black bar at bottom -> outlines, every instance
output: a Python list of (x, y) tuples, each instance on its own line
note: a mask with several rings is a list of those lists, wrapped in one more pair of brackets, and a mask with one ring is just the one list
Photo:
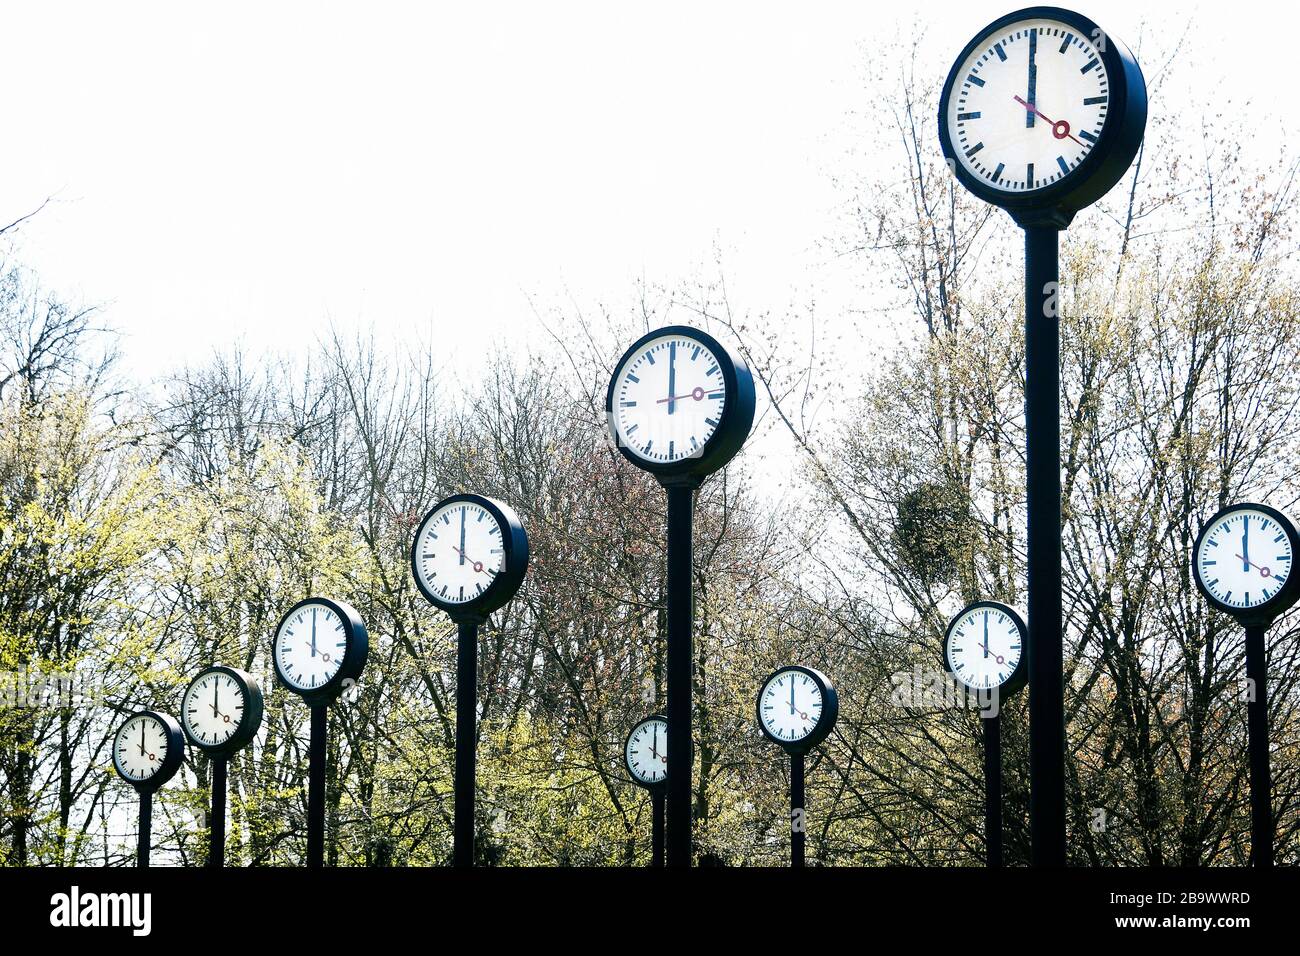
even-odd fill
[(453, 867), (472, 868), (474, 859), (475, 823), (477, 682), (477, 624), (471, 621), (460, 621), (458, 625), (456, 713), (456, 745), (454, 775)]
[(1271, 806), (1271, 775), (1269, 749), (1268, 703), (1266, 680), (1266, 626), (1254, 625), (1246, 627), (1246, 676), (1253, 686), (1253, 695), (1247, 703), (1249, 764), (1252, 819), (1251, 837), (1252, 843), (1251, 855), (1253, 866), (1260, 868), (1273, 867), (1274, 847), (1274, 827)]

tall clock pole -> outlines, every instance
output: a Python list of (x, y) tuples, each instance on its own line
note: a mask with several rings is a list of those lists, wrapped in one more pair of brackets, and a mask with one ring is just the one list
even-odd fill
[(1030, 807), (1032, 859), (1035, 865), (1064, 866), (1066, 858), (1065, 807), (1065, 753), (1061, 571), (1061, 483), (1060, 479), (1058, 259), (1060, 230), (1053, 224), (1025, 224), (1025, 313), (1026, 419), (1028, 672), (1030, 723)]
[(989, 868), (1000, 868), (1003, 864), (1002, 781), (1000, 715), (995, 712), (982, 718), (984, 742), (985, 808), (986, 864)]
[(690, 866), (693, 827), (691, 801), (693, 758), (692, 724), (693, 634), (692, 538), (694, 495), (701, 481), (694, 477), (664, 482), (667, 494), (667, 634), (666, 668), (668, 736), (667, 826), (666, 861), (669, 867)]
[(227, 797), (227, 758), (223, 756), (213, 756), (211, 760), (211, 796), (209, 826), (209, 846), (208, 867), (213, 868), (224, 868), (225, 850), (225, 824)]
[(477, 659), (478, 623), (475, 619), (462, 617), (458, 620), (457, 673), (454, 785), (453, 867), (472, 868), (474, 857), (477, 723)]
[(1247, 678), (1253, 691), (1247, 702), (1249, 773), (1252, 813), (1251, 844), (1253, 865), (1259, 868), (1272, 868), (1274, 861), (1274, 825), (1271, 807), (1271, 778), (1269, 746), (1267, 676), (1266, 665), (1266, 638), (1268, 624), (1253, 623), (1245, 627), (1245, 645)]
[(318, 869), (323, 867), (324, 863), (326, 784), (328, 726), (328, 712), (326, 703), (320, 702), (310, 705), (309, 771), (307, 822), (307, 864), (309, 868)]
[(529, 557), (528, 537), (516, 513), (503, 503), (478, 494), (457, 494), (444, 499), (425, 515), (416, 531), (411, 548), (411, 572), (418, 589), (429, 603), (447, 613), (457, 626), (457, 667), (452, 867), (472, 868), (475, 857), (476, 765), (478, 691), (477, 656), (479, 627), (516, 594), (526, 573)]
[(1066, 863), (1063, 639), (1061, 600), (1061, 492), (1060, 469), (1058, 279), (1059, 232), (1069, 226), (1075, 214), (1103, 197), (1127, 173), (1144, 136), (1147, 108), (1146, 85), (1138, 64), (1124, 44), (1082, 14), (1056, 7), (1038, 6), (1015, 11), (989, 24), (966, 45), (951, 68), (939, 102), (939, 145), (957, 179), (978, 198), (1007, 210), (1025, 234), (1025, 360), (1028, 658), (1030, 698), (1030, 798), (1031, 862), (1038, 866), (1062, 866)]
[(142, 868), (148, 868), (150, 864), (152, 805), (152, 791), (145, 791), (140, 794), (137, 849), (137, 867)]

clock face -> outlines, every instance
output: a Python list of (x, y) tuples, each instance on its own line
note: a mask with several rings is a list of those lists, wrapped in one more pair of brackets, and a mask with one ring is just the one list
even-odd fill
[(989, 605), (977, 605), (964, 611), (961, 616), (950, 628), (947, 641), (946, 656), (949, 670), (962, 684), (975, 689), (990, 689), (1004, 686), (1015, 674), (1023, 656), (1023, 639), (1019, 624), (1002, 608)]
[(654, 785), (664, 782), (667, 774), (667, 721), (657, 718), (651, 718), (640, 723), (634, 728), (625, 745), (625, 761), (631, 775), (642, 785)]
[(208, 671), (191, 683), (184, 696), (182, 708), (182, 718), (185, 727), (192, 739), (205, 746), (218, 746), (230, 740), (240, 730), (248, 702), (242, 687), (231, 675), (221, 671)]
[(1089, 35), (1058, 21), (1036, 18), (1001, 27), (981, 41), (955, 73), (945, 121), (956, 159), (975, 177), (993, 188), (1010, 193), (1023, 193), (1047, 187), (1069, 176), (1097, 144), (1107, 119), (1111, 90), (1105, 60)]
[(334, 609), (323, 603), (309, 602), (300, 606), (283, 621), (276, 635), (273, 650), (280, 675), (291, 688), (300, 691), (310, 691), (323, 687), (338, 674), (344, 662), (348, 647), (348, 634), (344, 621)]
[(119, 730), (114, 741), (114, 764), (119, 773), (130, 782), (141, 782), (149, 780), (163, 768), (169, 745), (167, 731), (163, 724), (155, 718), (147, 715), (137, 715), (128, 720)]
[(1287, 583), (1291, 575), (1293, 558), (1291, 538), (1275, 517), (1255, 508), (1244, 507), (1220, 514), (1202, 534), (1195, 558), (1195, 572), (1207, 593), (1226, 608), (1244, 610), (1255, 608), (1275, 598)]
[(810, 736), (817, 727), (821, 719), (824, 703), (821, 687), (815, 679), (800, 670), (789, 669), (779, 671), (771, 677), (761, 691), (759, 701), (759, 714), (763, 725), (770, 735), (783, 742), (798, 742)]
[(417, 534), (413, 562), (417, 579), (427, 593), (451, 604), (465, 604), (481, 596), (504, 569), (503, 529), (489, 510), (477, 502), (458, 500), (441, 507), (425, 520)]
[(723, 372), (718, 359), (702, 342), (684, 334), (668, 334), (645, 342), (617, 371), (611, 397), (611, 412), (618, 441), (639, 459), (657, 464), (669, 464), (699, 456), (719, 426), (728, 397)]

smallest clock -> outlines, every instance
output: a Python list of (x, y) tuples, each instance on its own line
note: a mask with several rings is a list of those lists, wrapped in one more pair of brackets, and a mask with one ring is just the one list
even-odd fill
[(263, 714), (263, 698), (259, 683), (251, 674), (234, 668), (217, 665), (203, 670), (191, 682), (185, 692), (182, 705), (182, 725), (186, 736), (192, 744), (213, 758), (227, 757), (251, 743), (261, 725)]
[(348, 603), (320, 597), (310, 597), (296, 604), (281, 619), (273, 639), (272, 656), (277, 679), (289, 690), (299, 695), (310, 705), (329, 704), (355, 683), (364, 668), (368, 655), (368, 632), (358, 613)]
[(517, 515), (504, 503), (477, 494), (458, 494), (442, 500), (424, 517), (415, 534), (411, 554), (412, 572), (418, 588), (428, 602), (458, 619), (480, 621), (509, 601), (519, 589), (528, 566), (529, 548), (527, 536)]
[(1027, 628), (1019, 614), (1007, 605), (991, 601), (976, 601), (965, 608), (949, 623), (943, 643), (944, 662), (949, 673), (968, 690), (979, 693), (996, 689), (1001, 696), (1009, 696), (1024, 687), (1027, 681), (1027, 668), (1024, 650), (1027, 645)]
[(766, 737), (793, 753), (806, 753), (830, 735), (838, 716), (838, 699), (831, 681), (819, 671), (798, 665), (790, 665), (777, 670), (763, 684), (757, 699), (758, 724)]
[(1202, 528), (1193, 546), (1193, 568), (1196, 585), (1211, 605), (1232, 615), (1244, 624), (1267, 624), (1294, 604), (1300, 593), (1300, 577), (1293, 573), (1293, 559), (1300, 547), (1300, 538), (1294, 525), (1282, 512), (1266, 505), (1251, 503), (1238, 503), (1219, 510)]
[(152, 793), (174, 776), (181, 765), (184, 755), (184, 736), (180, 725), (170, 716), (150, 711), (140, 711), (131, 715), (116, 733), (114, 741), (113, 760), (114, 768), (121, 777), (142, 793)]
[(666, 785), (667, 773), (667, 719), (661, 715), (653, 715), (638, 722), (633, 728), (625, 742), (623, 750), (625, 767), (634, 782), (640, 786), (652, 790), (661, 789)]

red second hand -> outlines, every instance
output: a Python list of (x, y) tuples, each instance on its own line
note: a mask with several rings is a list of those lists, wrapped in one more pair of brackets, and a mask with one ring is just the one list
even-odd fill
[(1016, 94), (1012, 97), (1025, 108), (1052, 125), (1053, 135), (1058, 139), (1070, 138), (1081, 146), (1085, 145), (1070, 133), (1070, 124), (1066, 120), (1054, 121), (1045, 115), (1032, 104), (1028, 103)]

